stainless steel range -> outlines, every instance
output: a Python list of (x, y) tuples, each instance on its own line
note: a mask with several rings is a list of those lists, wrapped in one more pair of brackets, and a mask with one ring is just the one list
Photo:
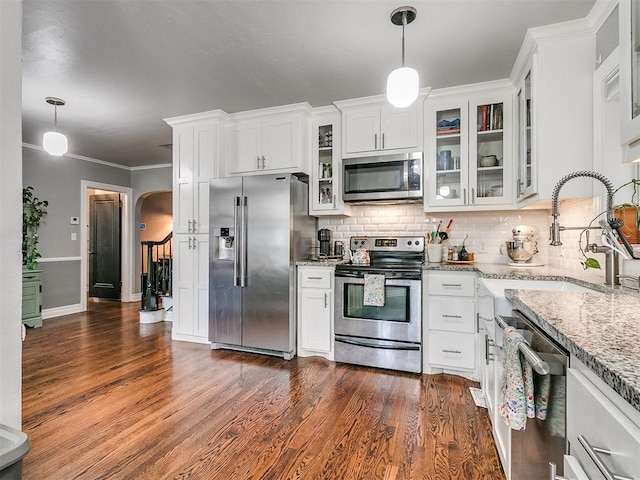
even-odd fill
[[(424, 236), (411, 237), (350, 237), (350, 248), (354, 251), (365, 249), (369, 252), (369, 265), (346, 264), (336, 266), (335, 337), (335, 361), (419, 373), (422, 369), (422, 289), (421, 284), (424, 255)], [(371, 304), (370, 289), (378, 287), (375, 305)]]

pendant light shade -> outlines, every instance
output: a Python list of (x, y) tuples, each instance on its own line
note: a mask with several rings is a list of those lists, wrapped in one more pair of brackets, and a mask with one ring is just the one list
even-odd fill
[(54, 115), (54, 131), (46, 132), (43, 136), (43, 147), (46, 152), (54, 156), (60, 156), (65, 154), (68, 150), (68, 142), (67, 138), (64, 134), (57, 132), (57, 106), (62, 106), (66, 103), (64, 100), (54, 97), (46, 97), (46, 102), (55, 106)]
[(419, 76), (415, 69), (408, 67), (402, 67), (394, 70), (389, 74), (387, 81), (387, 98), (390, 103), (397, 108), (404, 108), (410, 106), (417, 98), (419, 90)]
[(43, 136), (43, 147), (45, 151), (54, 156), (60, 156), (64, 154), (68, 151), (68, 141), (66, 136), (58, 132), (52, 131), (48, 131)]
[(390, 103), (397, 108), (404, 108), (410, 106), (417, 98), (419, 91), (419, 76), (416, 70), (409, 67), (405, 67), (405, 54), (404, 27), (415, 19), (417, 11), (414, 7), (399, 7), (393, 11), (391, 15), (391, 20), (393, 24), (402, 26), (402, 67), (396, 69), (390, 73), (387, 79), (387, 98)]

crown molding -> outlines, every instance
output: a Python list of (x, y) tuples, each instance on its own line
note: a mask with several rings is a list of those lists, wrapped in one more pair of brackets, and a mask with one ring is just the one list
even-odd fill
[[(125, 170), (130, 171), (172, 167), (172, 164), (160, 164), (147, 166), (131, 167), (126, 166), (93, 158), (75, 154), (71, 153), (67, 153), (62, 156), (67, 157), (111, 167)], [(46, 153), (42, 146), (26, 143), (22, 143), (22, 147), (41, 151)]]

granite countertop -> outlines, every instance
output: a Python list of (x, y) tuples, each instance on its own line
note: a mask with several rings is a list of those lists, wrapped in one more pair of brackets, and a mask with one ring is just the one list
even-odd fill
[(512, 290), (506, 289), (505, 296), (513, 305), (543, 329), (574, 356), (586, 365), (634, 408), (640, 412), (640, 296), (621, 292), (607, 293), (594, 292), (584, 293), (523, 290)]
[(425, 264), (425, 271), (473, 271), (486, 278), (527, 279), (565, 281), (591, 288), (593, 292), (584, 293), (523, 290), (505, 290), (505, 296), (515, 308), (521, 311), (579, 360), (586, 365), (634, 408), (640, 412), (640, 294), (633, 290), (610, 287), (604, 284), (604, 272), (592, 269), (584, 270), (575, 261), (563, 266), (515, 267), (504, 264), (475, 264), (471, 265)]

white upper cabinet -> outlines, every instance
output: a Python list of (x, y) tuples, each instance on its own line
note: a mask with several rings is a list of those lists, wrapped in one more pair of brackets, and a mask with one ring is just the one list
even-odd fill
[(309, 114), (310, 108), (308, 104), (294, 105), (239, 113), (232, 116), (235, 121), (232, 130), (231, 141), (232, 149), (227, 161), (226, 174), (254, 174), (286, 172), (293, 173), (309, 173), (309, 159), (307, 145), (310, 127), (309, 122)]
[[(551, 199), (553, 190), (560, 179), (572, 172), (593, 169), (593, 74), (595, 70), (595, 34), (581, 23), (569, 23), (562, 27), (552, 26), (528, 31), (511, 75), (511, 80), (517, 87), (519, 129), (517, 149), (519, 160), (517, 194), (520, 207)], [(579, 179), (563, 185), (561, 199), (593, 197), (593, 181)]]
[(342, 200), (342, 163), (340, 155), (340, 113), (334, 106), (315, 108), (312, 119), (312, 136), (311, 169), (309, 191), (310, 198), (309, 205), (309, 214), (314, 216), (333, 215), (350, 215), (350, 206), (344, 204)]
[(494, 209), (496, 205), (512, 206), (513, 160), (513, 127), (512, 116), (513, 88), (507, 80), (487, 84), (434, 91), (425, 103), (425, 211), (431, 212), (444, 211), (458, 211), (480, 209)]
[(398, 109), (388, 104), (385, 97), (374, 97), (337, 102), (334, 103), (342, 112), (342, 158), (378, 155), (384, 153), (392, 153), (422, 151), (423, 146), (422, 129), (422, 109), (424, 93), (410, 107)]
[(166, 119), (167, 123), (173, 127), (173, 213), (174, 233), (201, 234), (208, 233), (209, 215), (209, 183), (212, 178), (218, 177), (221, 159), (224, 155), (226, 120), (227, 115), (219, 111)]
[(640, 0), (619, 0), (619, 41), (621, 54), (620, 69), (620, 80), (621, 90), (620, 94), (621, 104), (621, 142), (624, 152), (623, 161), (628, 162), (640, 159)]

